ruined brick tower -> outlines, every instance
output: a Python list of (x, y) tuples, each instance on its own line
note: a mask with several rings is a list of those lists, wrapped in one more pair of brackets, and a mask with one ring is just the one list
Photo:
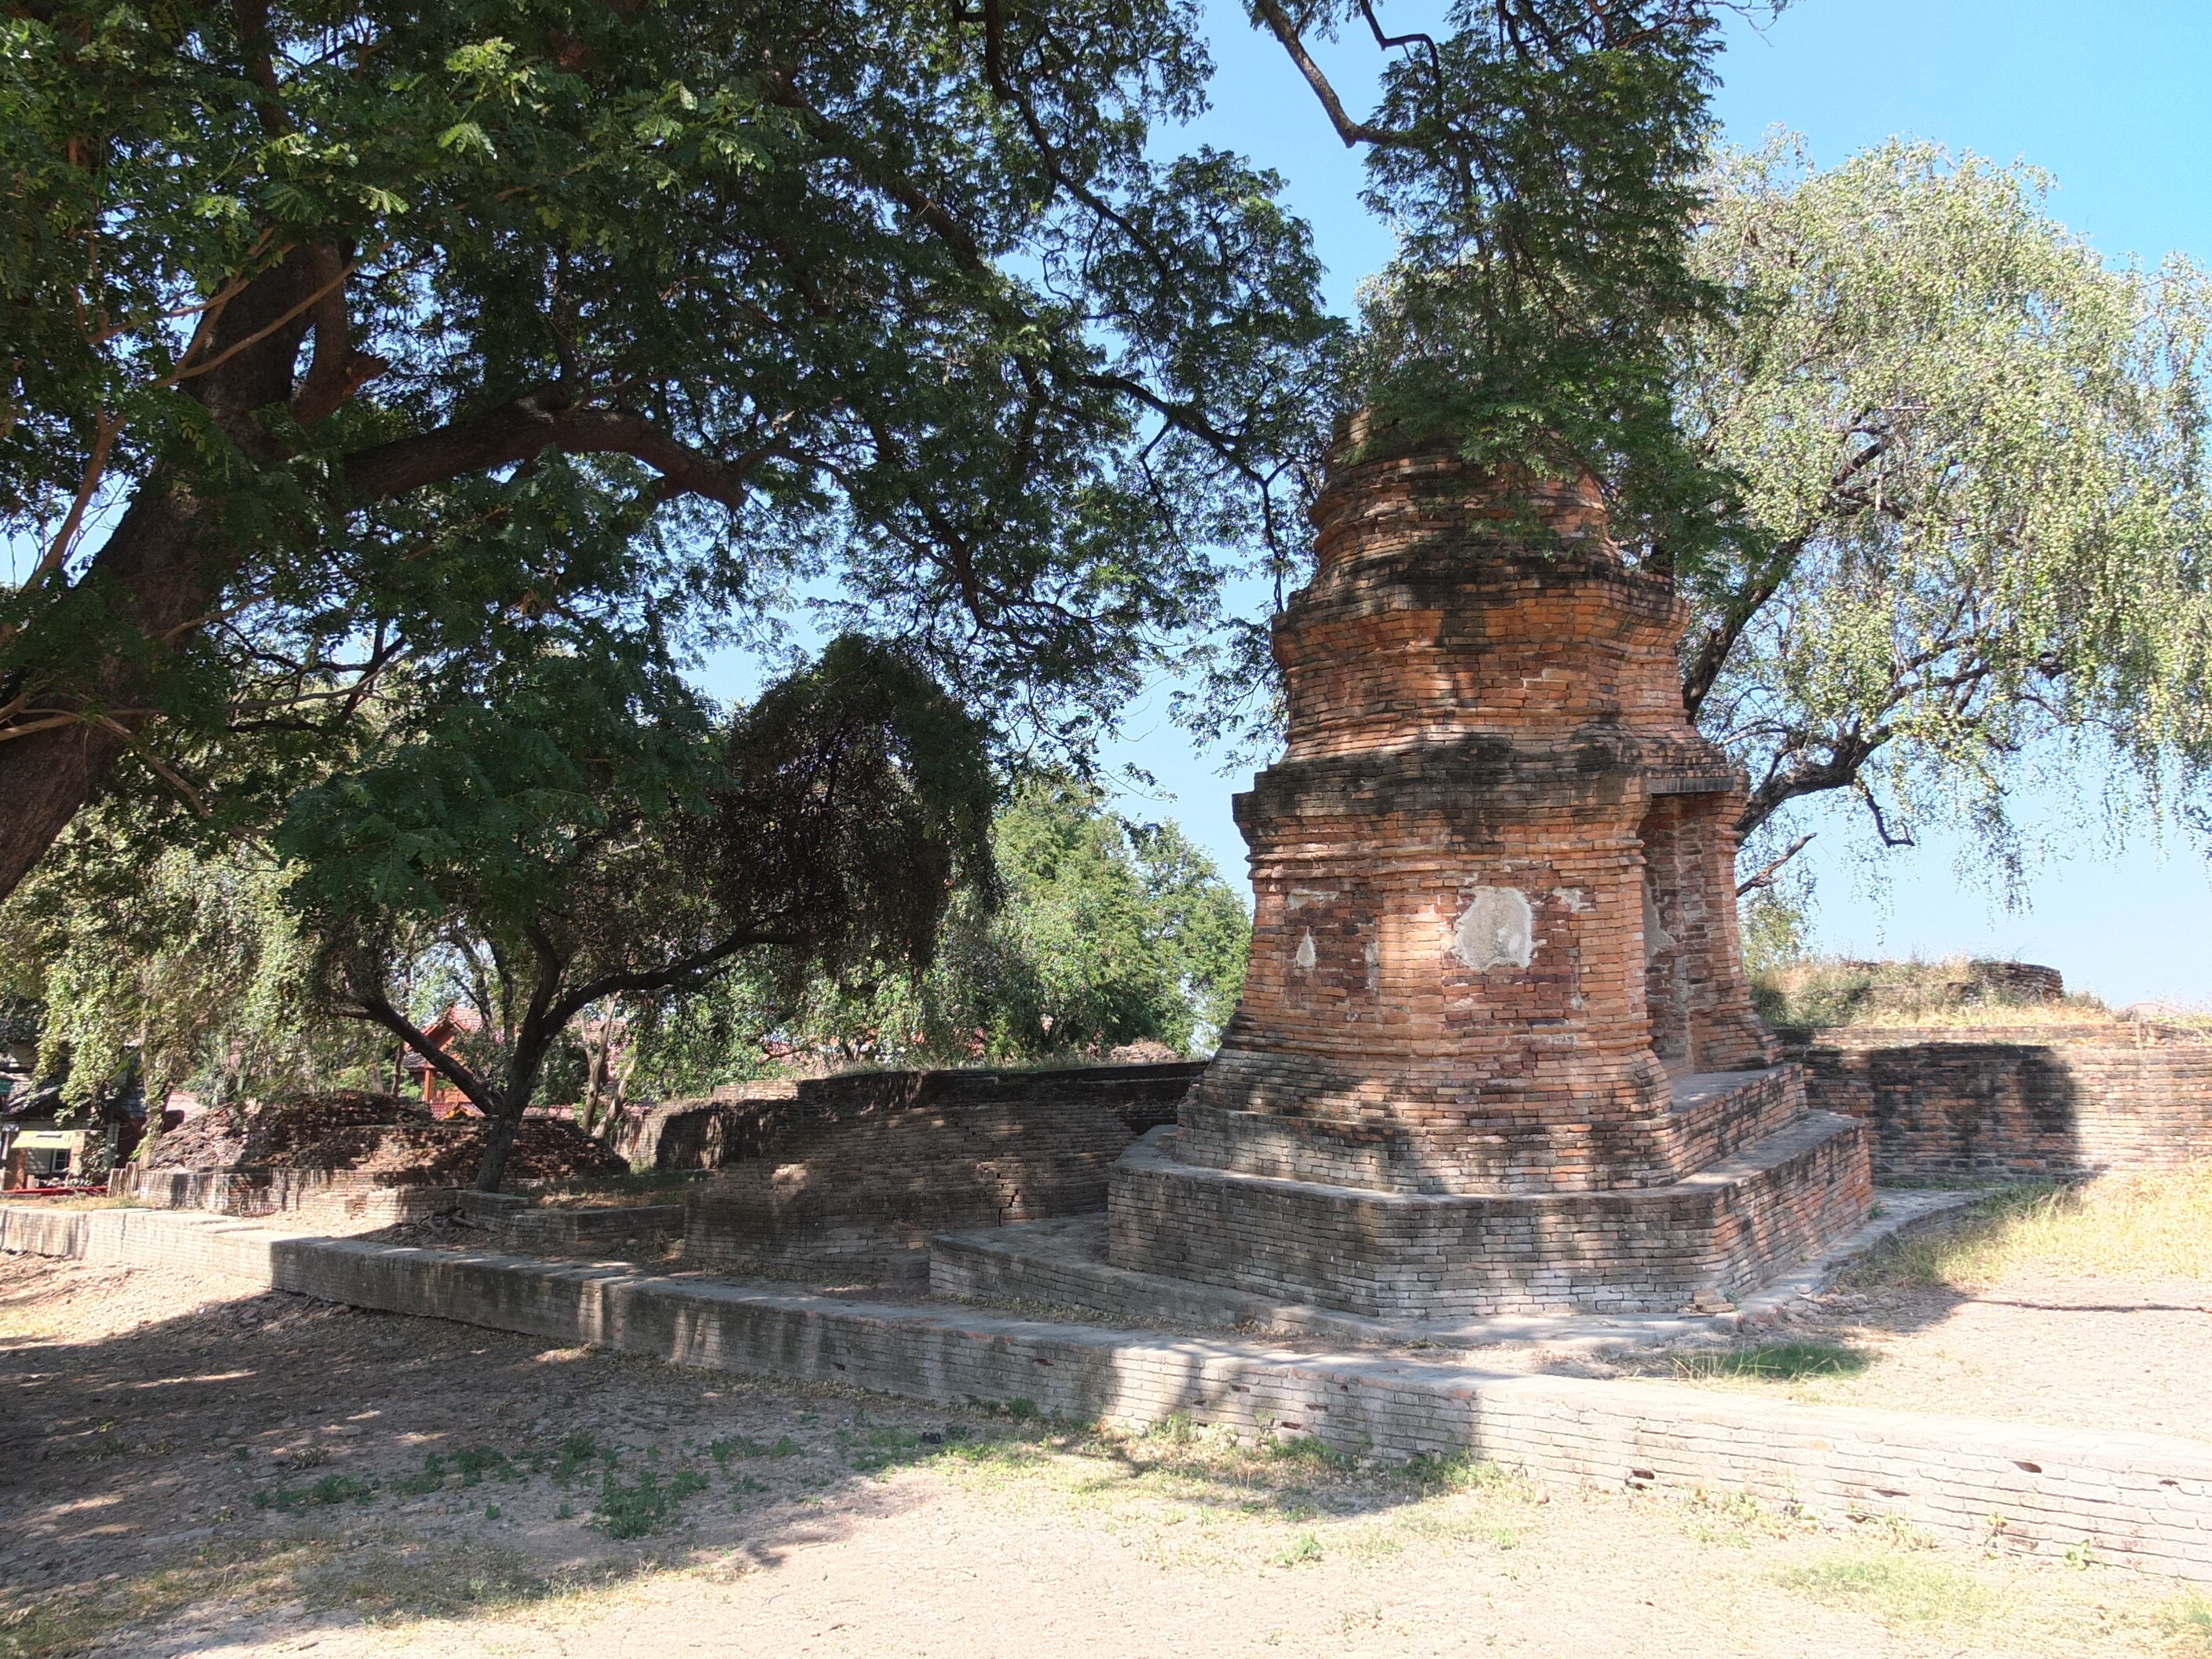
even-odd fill
[(1115, 1174), (1109, 1247), (1115, 1265), (1370, 1313), (1431, 1317), (1561, 1308), (1661, 1309), (1741, 1291), (1862, 1224), (1871, 1202), (1866, 1147), (1856, 1121), (1805, 1110), (1801, 1082), (1753, 1013), (1737, 938), (1732, 864), (1740, 787), (1731, 763), (1684, 716), (1674, 654), (1685, 614), (1666, 579), (1629, 569), (1611, 541), (1594, 483), (1538, 483), (1509, 494), (1440, 445), (1390, 451), (1336, 467), (1316, 505), (1317, 572), (1277, 622), (1273, 644), (1290, 694), (1287, 750), (1237, 803), (1257, 900), (1249, 975), (1218, 1056), (1168, 1129), (1133, 1147)]

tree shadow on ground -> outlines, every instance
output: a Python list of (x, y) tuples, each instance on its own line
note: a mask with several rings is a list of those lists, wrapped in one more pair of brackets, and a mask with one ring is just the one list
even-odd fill
[[(1013, 1476), (1070, 1452), (1094, 1460), (1068, 1478), (1172, 1485), (1182, 1501), (1247, 1514), (1378, 1510), (1485, 1474), (1447, 1464), (1364, 1471), (1306, 1442), (1248, 1448), (1178, 1421), (1152, 1435), (1120, 1439), (1082, 1425), (677, 1366), (457, 1323), (368, 1311), (276, 1291), (205, 1298), (209, 1280), (0, 1257), (0, 1320), (18, 1331), (65, 1288), (100, 1304), (107, 1334), (0, 1336), (0, 1382), (11, 1405), (0, 1432), (0, 1652), (62, 1654), (126, 1626), (142, 1653), (240, 1641), (280, 1616), (289, 1639), (322, 1626), (489, 1614), (669, 1570), (775, 1571), (796, 1548), (842, 1540), (870, 1519), (927, 1501), (927, 1488), (887, 1478), (902, 1468), (938, 1467), (956, 1478)], [(120, 1330), (137, 1297), (150, 1316)]]

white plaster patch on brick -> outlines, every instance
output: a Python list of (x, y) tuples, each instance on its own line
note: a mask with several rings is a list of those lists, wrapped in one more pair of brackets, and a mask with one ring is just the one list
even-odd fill
[(1316, 965), (1317, 955), (1315, 938), (1310, 929), (1304, 933), (1293, 959), (1297, 967), (1304, 971), (1310, 972)]
[(1379, 945), (1370, 940), (1363, 946), (1365, 968), (1365, 987), (1368, 991), (1374, 992), (1379, 989)]
[(1647, 879), (1643, 890), (1643, 928), (1644, 939), (1644, 958), (1648, 965), (1662, 952), (1674, 948), (1678, 942), (1664, 930), (1651, 887)]
[(1338, 890), (1294, 887), (1287, 891), (1287, 909), (1294, 913), (1309, 904), (1334, 902), (1340, 896)]
[(1560, 888), (1552, 890), (1550, 896), (1573, 914), (1580, 914), (1587, 906), (1588, 902), (1583, 890), (1577, 888)]
[(1534, 951), (1533, 914), (1527, 896), (1516, 889), (1487, 887), (1474, 890), (1470, 903), (1456, 921), (1451, 949), (1461, 963), (1479, 972), (1503, 966), (1526, 969)]

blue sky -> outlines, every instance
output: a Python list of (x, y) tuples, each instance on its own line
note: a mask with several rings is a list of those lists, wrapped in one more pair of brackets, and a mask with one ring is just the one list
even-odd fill
[[(1763, 31), (1733, 27), (1717, 105), (1730, 142), (1750, 146), (1777, 125), (1805, 134), (1821, 164), (1905, 132), (2004, 161), (2024, 159), (2057, 177), (2052, 210), (2107, 255), (2156, 260), (2172, 249), (2212, 263), (2212, 101), (2203, 82), (2212, 56), (2212, 6), (2203, 0), (2131, 0), (2125, 5), (2059, 0), (1802, 0)], [(1981, 875), (1989, 862), (1979, 848), (1945, 838), (1875, 858), (1864, 823), (1849, 815), (1809, 812), (1801, 826), (1819, 832), (1806, 856), (1817, 878), (1817, 945), (1844, 955), (1994, 953), (2045, 963), (2117, 1003), (2147, 998), (2212, 1005), (2212, 867), (2198, 850), (2136, 830), (2117, 854), (2062, 785), (2020, 798), (2016, 815), (2047, 843), (2015, 909), (2007, 909)], [(1339, 144), (1279, 49), (1249, 29), (1240, 6), (1213, 0), (1210, 13), (1218, 70), (1213, 109), (1195, 136), (1248, 155), (1285, 175), (1291, 203), (1314, 224), (1333, 301), (1347, 309), (1358, 280), (1389, 257), (1388, 235), (1358, 208), (1359, 165)], [(1157, 775), (1161, 792), (1123, 799), (1132, 817), (1174, 817), (1241, 879), (1244, 851), (1229, 815), (1229, 796), (1249, 775), (1225, 776), (1166, 720), (1158, 696), (1134, 710), (1119, 757)], [(1329, 60), (1346, 92), (1372, 73), (1372, 48), (1348, 40)], [(1390, 5), (1382, 15), (1394, 27), (1435, 13), (1432, 6)]]

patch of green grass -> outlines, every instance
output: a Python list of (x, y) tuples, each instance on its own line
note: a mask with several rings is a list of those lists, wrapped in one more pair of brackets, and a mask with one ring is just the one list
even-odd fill
[(1866, 1370), (1873, 1357), (1844, 1343), (1820, 1340), (1787, 1340), (1764, 1344), (1755, 1347), (1677, 1354), (1673, 1361), (1678, 1374), (1689, 1379), (1738, 1378), (1792, 1381), (1808, 1377), (1854, 1376)]
[(601, 1454), (593, 1437), (588, 1434), (576, 1433), (568, 1436), (561, 1443), (557, 1462), (553, 1471), (556, 1480), (565, 1486), (582, 1469), (599, 1459)]
[(1279, 1438), (1266, 1443), (1267, 1454), (1273, 1460), (1297, 1464), (1317, 1470), (1344, 1472), (1357, 1467), (1360, 1460), (1351, 1455), (1333, 1450), (1314, 1435)]
[(1824, 1605), (1862, 1612), (1892, 1627), (1945, 1623), (1975, 1624), (1987, 1620), (1997, 1608), (1997, 1600), (1988, 1588), (1967, 1571), (1926, 1556), (1850, 1553), (1784, 1572), (1779, 1580), (1784, 1589)]
[(781, 1437), (772, 1443), (760, 1442), (739, 1434), (718, 1438), (708, 1444), (706, 1450), (717, 1464), (726, 1468), (732, 1458), (781, 1458), (796, 1455), (804, 1449), (788, 1435)]
[(866, 1426), (864, 1437), (841, 1431), (837, 1437), (851, 1467), (859, 1473), (878, 1473), (894, 1467), (914, 1463), (937, 1455), (943, 1449), (942, 1436), (933, 1436), (927, 1443), (920, 1433), (888, 1425)]
[(623, 1540), (637, 1538), (663, 1528), (681, 1501), (708, 1486), (705, 1477), (692, 1470), (681, 1470), (665, 1485), (651, 1468), (641, 1473), (635, 1484), (625, 1486), (611, 1469), (604, 1474), (599, 1510), (601, 1524), (610, 1538)]
[(1424, 1453), (1408, 1460), (1392, 1471), (1400, 1480), (1427, 1492), (1465, 1491), (1505, 1487), (1521, 1483), (1521, 1477), (1494, 1462), (1468, 1454), (1438, 1455)]
[(1323, 1558), (1322, 1547), (1314, 1534), (1309, 1533), (1301, 1535), (1275, 1558), (1277, 1565), (1291, 1566), (1319, 1563)]
[(331, 1505), (349, 1501), (370, 1502), (378, 1489), (377, 1483), (346, 1474), (336, 1474), (324, 1476), (305, 1490), (272, 1489), (257, 1492), (249, 1498), (250, 1506), (257, 1510), (275, 1510), (280, 1513), (310, 1505)]
[(523, 1473), (504, 1452), (488, 1448), (476, 1448), (463, 1450), (454, 1455), (453, 1462), (465, 1487), (479, 1484), (486, 1472), (496, 1473), (502, 1480), (514, 1480), (524, 1478)]
[(425, 1455), (423, 1472), (418, 1475), (395, 1479), (389, 1488), (396, 1496), (419, 1496), (439, 1491), (444, 1487), (448, 1472), (444, 1456), (433, 1451)]

